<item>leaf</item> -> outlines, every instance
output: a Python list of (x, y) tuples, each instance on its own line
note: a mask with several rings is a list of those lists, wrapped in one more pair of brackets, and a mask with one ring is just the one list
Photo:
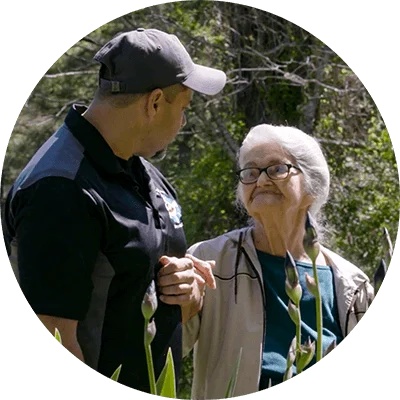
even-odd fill
[(240, 348), (239, 354), (237, 358), (236, 363), (229, 382), (226, 393), (225, 398), (229, 398), (233, 397), (233, 396), (235, 389), (238, 375), (239, 367), (242, 354), (242, 348)]
[(307, 342), (303, 345), (301, 346), (301, 350), (298, 358), (296, 364), (297, 370), (297, 374), (300, 374), (311, 361), (315, 354), (315, 346), (316, 348), (315, 342), (311, 342), (310, 338), (308, 338)]
[(111, 379), (117, 382), (118, 382), (119, 377), (122, 366), (122, 363), (114, 372), (111, 377)]
[(176, 398), (175, 375), (173, 358), (171, 348), (169, 348), (165, 365), (157, 381), (156, 385), (157, 393), (159, 396), (171, 398)]
[(62, 344), (61, 334), (60, 333), (58, 329), (56, 327), (55, 329), (55, 333), (54, 335), (57, 340)]

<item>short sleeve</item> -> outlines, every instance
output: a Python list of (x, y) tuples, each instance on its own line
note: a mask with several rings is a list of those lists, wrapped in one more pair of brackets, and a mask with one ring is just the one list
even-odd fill
[(102, 233), (100, 219), (96, 212), (94, 203), (75, 182), (65, 178), (51, 177), (42, 179), (29, 187), (18, 191), (13, 198), (10, 210), (16, 236), (19, 278), (21, 289), (35, 313), (77, 320), (84, 319), (90, 304), (92, 288), (91, 275), (99, 252)]

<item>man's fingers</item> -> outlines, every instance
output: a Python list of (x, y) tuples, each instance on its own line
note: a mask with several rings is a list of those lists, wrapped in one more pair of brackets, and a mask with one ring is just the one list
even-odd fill
[(193, 289), (191, 285), (187, 283), (181, 283), (179, 284), (161, 287), (159, 288), (160, 292), (160, 294), (168, 296), (173, 295), (175, 295), (173, 296), (185, 294), (194, 292), (193, 291)]
[(181, 294), (183, 295), (170, 296), (160, 295), (160, 300), (165, 303), (171, 305), (178, 305), (183, 306), (190, 303), (191, 301), (191, 295), (189, 294)]
[(178, 284), (183, 283), (192, 284), (196, 277), (194, 273), (188, 273), (191, 271), (183, 271), (179, 272), (173, 273), (166, 275), (158, 274), (157, 285), (160, 287), (164, 287)]
[[(204, 294), (205, 282), (203, 278), (198, 274), (195, 279), (200, 284), (203, 289), (197, 289), (191, 283), (181, 283), (174, 285), (165, 286), (159, 287), (160, 295), (160, 300), (167, 304), (171, 304), (183, 306), (190, 304), (193, 300), (197, 293), (201, 296), (205, 295)], [(199, 290), (199, 292), (195, 291)]]
[(159, 261), (163, 266), (160, 270), (158, 274), (159, 276), (172, 274), (180, 271), (184, 271), (193, 268), (193, 261), (187, 258), (181, 258), (162, 256)]
[(207, 284), (211, 289), (215, 289), (216, 287), (216, 282), (214, 276), (212, 272), (212, 269), (215, 265), (215, 261), (204, 261), (197, 258), (190, 254), (186, 254), (185, 257), (193, 261), (194, 266), (197, 270), (203, 277), (205, 280)]

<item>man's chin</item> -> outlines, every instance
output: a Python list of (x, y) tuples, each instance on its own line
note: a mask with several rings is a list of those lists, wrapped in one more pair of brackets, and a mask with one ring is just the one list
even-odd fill
[(148, 159), (153, 162), (157, 162), (161, 161), (165, 158), (167, 153), (167, 149), (166, 148), (157, 152), (151, 157)]

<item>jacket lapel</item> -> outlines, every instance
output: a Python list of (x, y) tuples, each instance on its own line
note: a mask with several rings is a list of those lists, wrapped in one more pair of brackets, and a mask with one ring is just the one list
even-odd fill
[[(348, 331), (347, 327), (349, 324), (349, 314), (353, 305), (354, 296), (357, 290), (368, 278), (364, 273), (351, 263), (328, 249), (321, 245), (320, 249), (326, 260), (327, 265), (331, 266), (333, 273), (340, 325), (343, 335), (347, 335)], [(232, 232), (236, 235), (232, 239), (237, 242), (239, 236), (239, 232), (242, 231), (244, 235), (242, 246), (248, 255), (253, 265), (256, 269), (259, 275), (262, 277), (262, 269), (257, 256), (252, 236), (252, 227), (247, 227), (242, 230)], [(262, 278), (260, 283), (264, 284)], [(355, 326), (356, 321), (353, 321)]]
[[(256, 253), (255, 247), (252, 236), (252, 227), (248, 227), (243, 230), (244, 236), (242, 244), (242, 246), (246, 252), (260, 277), (262, 277), (262, 269), (258, 257)], [(263, 282), (261, 278), (262, 283), (263, 285)]]
[[(339, 320), (343, 335), (346, 336), (348, 332), (349, 319), (352, 315), (349, 315), (354, 304), (354, 295), (357, 290), (364, 282), (368, 281), (368, 277), (354, 265), (343, 258), (322, 246), (321, 247), (321, 252), (325, 257), (327, 265), (331, 266), (333, 272), (337, 305), (338, 306)], [(356, 324), (356, 321), (353, 321), (349, 324), (352, 326)]]

